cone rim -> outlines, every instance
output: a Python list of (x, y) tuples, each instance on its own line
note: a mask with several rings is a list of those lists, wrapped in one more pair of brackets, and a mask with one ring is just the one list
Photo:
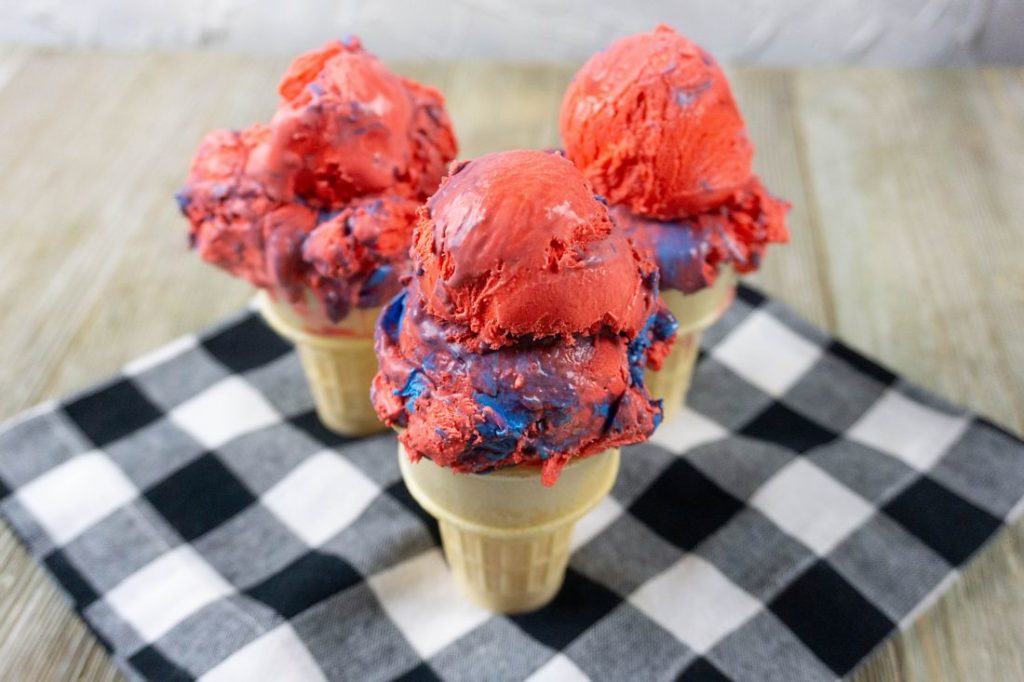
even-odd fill
[(259, 291), (256, 296), (259, 312), (268, 325), (276, 332), (293, 343), (335, 350), (364, 347), (368, 345), (373, 345), (374, 340), (372, 336), (350, 335), (352, 336), (316, 334), (308, 331), (290, 322), (279, 314), (275, 309), (276, 304), (266, 291)]
[[(564, 516), (537, 525), (503, 528), (481, 524), (444, 509), (434, 502), (419, 486), (410, 472), (411, 462), (404, 448), (400, 443), (397, 452), (403, 481), (415, 501), (434, 517), (465, 530), (494, 538), (504, 538), (511, 539), (551, 532), (568, 523), (574, 523), (600, 503), (610, 491), (617, 477), (620, 466), (621, 453), (619, 448), (611, 448), (602, 454), (610, 453), (612, 461), (594, 494)], [(452, 475), (473, 475), (452, 472)]]
[(710, 295), (717, 287), (721, 287), (719, 304), (710, 312), (693, 321), (679, 320), (679, 327), (676, 334), (682, 335), (702, 331), (706, 329), (719, 319), (722, 313), (733, 300), (739, 280), (738, 273), (731, 267), (725, 266), (720, 271), (714, 284), (691, 293), (687, 293), (674, 289), (663, 289), (660, 293), (662, 300), (677, 317), (679, 305), (674, 307), (665, 297), (666, 294), (680, 297), (684, 300), (692, 296)]

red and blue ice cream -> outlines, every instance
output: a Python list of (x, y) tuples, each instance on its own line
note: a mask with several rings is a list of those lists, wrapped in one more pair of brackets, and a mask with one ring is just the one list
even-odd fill
[(353, 309), (378, 307), (399, 291), (401, 278), (410, 272), (408, 252), (417, 206), (436, 189), (458, 147), (441, 96), (436, 90), (397, 76), (351, 37), (297, 57), (278, 85), (281, 101), (269, 125), (256, 124), (242, 131), (216, 130), (204, 137), (194, 158), (186, 184), (177, 195), (180, 208), (190, 221), (190, 242), (202, 258), (294, 305), (312, 326), (322, 323), (325, 332)]
[(561, 155), (537, 151), (511, 151), (488, 155), (456, 166), (423, 208), (413, 236), (413, 275), (405, 291), (388, 304), (377, 324), (376, 347), (380, 366), (371, 394), (380, 419), (403, 430), (399, 436), (412, 458), (426, 457), (458, 472), (483, 472), (514, 465), (540, 465), (544, 484), (553, 484), (566, 462), (648, 438), (661, 419), (661, 402), (652, 400), (643, 384), (643, 367), (664, 357), (675, 335), (676, 320), (658, 303), (656, 266), (633, 247), (578, 170)]
[(768, 244), (788, 241), (786, 214), (790, 204), (771, 195), (751, 169), (754, 150), (725, 75), (711, 55), (664, 24), (651, 32), (625, 37), (590, 58), (576, 74), (563, 99), (559, 126), (567, 154), (608, 203), (613, 217), (660, 267), (662, 288), (691, 293), (713, 284), (722, 266), (731, 266), (740, 274), (758, 269)]

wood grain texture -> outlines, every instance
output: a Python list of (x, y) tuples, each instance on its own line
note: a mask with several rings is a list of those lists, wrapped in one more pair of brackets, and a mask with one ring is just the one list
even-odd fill
[[(918, 382), (1019, 432), (1024, 426), (1024, 228), (1018, 219), (1024, 208), (1024, 72), (1019, 70), (909, 71), (858, 70), (794, 71), (742, 69), (730, 73), (758, 150), (757, 169), (768, 185), (793, 202), (793, 243), (775, 251), (753, 281), (809, 318)], [(0, 253), (0, 345), (3, 362), (0, 418), (98, 380), (145, 351), (216, 320), (248, 301), (250, 289), (200, 262), (185, 249), (184, 226), (171, 199), (201, 133), (216, 126), (237, 127), (269, 116), (283, 60), (203, 54), (178, 55), (70, 54), (0, 48), (0, 157), (6, 161), (0, 187), (5, 247)], [(962, 579), (907, 631), (886, 644), (858, 674), (856, 680), (1004, 680), (1024, 679), (1024, 525), (1017, 524), (967, 569)], [(113, 680), (121, 676), (45, 574), (0, 523), (0, 679)], [(572, 67), (459, 63), (399, 67), (400, 71), (444, 89), (465, 157), (505, 148), (558, 146), (557, 108)]]
[[(1024, 230), (1015, 218), (1024, 207), (1024, 134), (1020, 71), (875, 71), (805, 72), (794, 75), (797, 126), (810, 174), (806, 177), (821, 217), (819, 226), (834, 298), (835, 334), (939, 394), (983, 413), (1019, 433), (1024, 425)], [(912, 679), (1007, 680), (1024, 679), (1024, 524), (1018, 523), (995, 544), (934, 607), (901, 637), (887, 644), (857, 677), (864, 680)]]

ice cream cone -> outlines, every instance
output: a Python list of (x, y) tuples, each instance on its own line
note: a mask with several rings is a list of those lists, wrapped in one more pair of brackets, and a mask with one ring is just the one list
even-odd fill
[(681, 410), (691, 381), (703, 331), (717, 321), (732, 302), (735, 292), (737, 277), (734, 269), (726, 267), (722, 269), (718, 277), (712, 286), (691, 294), (685, 294), (677, 290), (663, 290), (660, 294), (664, 302), (679, 322), (677, 340), (659, 371), (646, 370), (645, 375), (645, 385), (653, 398), (663, 399), (663, 414), (665, 420), (671, 419)]
[(554, 486), (546, 487), (541, 484), (539, 467), (518, 466), (485, 474), (456, 473), (425, 458), (413, 463), (400, 443), (399, 458), (403, 478), (411, 494), (426, 511), (438, 519), (444, 551), (455, 581), (463, 593), (478, 605), (496, 612), (510, 614), (536, 610), (552, 600), (562, 585), (568, 561), (570, 535), (577, 520), (602, 500), (614, 483), (619, 467), (619, 450), (615, 448), (568, 463)]
[(267, 323), (279, 334), (295, 344), (315, 403), (316, 411), (322, 423), (330, 429), (343, 435), (358, 436), (379, 432), (386, 428), (379, 420), (369, 397), (371, 384), (377, 369), (377, 359), (374, 352), (373, 327), (379, 309), (355, 309), (340, 324), (333, 328), (334, 334), (318, 334), (307, 331), (301, 319), (288, 304), (277, 301), (264, 291), (259, 294), (260, 311)]

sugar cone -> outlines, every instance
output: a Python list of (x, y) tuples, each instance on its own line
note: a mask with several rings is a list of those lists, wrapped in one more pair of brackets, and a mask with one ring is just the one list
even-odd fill
[(295, 344), (313, 397), (317, 413), (322, 423), (330, 429), (343, 435), (356, 436), (371, 434), (387, 429), (377, 417), (369, 396), (371, 383), (378, 367), (373, 345), (373, 322), (379, 309), (357, 311), (353, 319), (346, 318), (346, 327), (337, 327), (341, 334), (314, 334), (305, 330), (301, 319), (288, 305), (276, 301), (264, 292), (259, 295), (260, 310), (267, 323), (282, 336)]
[(659, 371), (646, 370), (645, 375), (645, 384), (652, 397), (663, 399), (664, 420), (671, 419), (681, 410), (691, 381), (703, 331), (717, 321), (728, 307), (734, 297), (737, 278), (732, 268), (723, 268), (715, 282), (712, 286), (692, 294), (685, 294), (677, 290), (661, 290), (661, 298), (679, 322), (677, 338), (670, 354), (665, 359), (662, 367)]
[(552, 600), (562, 585), (568, 561), (570, 536), (576, 521), (605, 497), (615, 481), (619, 465), (619, 450), (614, 449), (567, 464), (555, 486), (545, 487), (541, 484), (539, 467), (515, 467), (486, 474), (460, 474), (439, 466), (425, 458), (413, 464), (400, 443), (399, 460), (404, 480), (411, 494), (426, 511), (438, 519), (444, 551), (456, 584), (465, 595), (480, 606), (496, 612), (510, 614), (536, 610)]

